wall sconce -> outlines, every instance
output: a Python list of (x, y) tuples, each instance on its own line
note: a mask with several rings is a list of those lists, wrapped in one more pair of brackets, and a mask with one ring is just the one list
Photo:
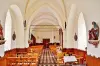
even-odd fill
[(76, 42), (78, 38), (75, 32), (74, 39)]
[(54, 35), (54, 40), (56, 38)]
[(26, 20), (23, 22), (24, 26), (25, 28), (26, 26)]
[(12, 36), (12, 39), (15, 40), (16, 38), (15, 30)]

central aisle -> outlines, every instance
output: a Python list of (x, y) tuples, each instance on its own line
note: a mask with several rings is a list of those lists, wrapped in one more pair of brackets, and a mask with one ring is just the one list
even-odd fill
[(47, 49), (43, 49), (42, 53), (39, 60), (39, 66), (57, 66), (57, 60), (53, 53), (49, 50), (51, 49), (45, 48)]

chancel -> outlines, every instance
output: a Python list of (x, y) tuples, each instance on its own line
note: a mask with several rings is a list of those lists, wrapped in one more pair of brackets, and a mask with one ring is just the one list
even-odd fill
[(100, 1), (98, 0), (0, 0), (0, 47), (0, 66), (71, 66), (100, 66), (100, 38), (99, 34), (100, 20)]

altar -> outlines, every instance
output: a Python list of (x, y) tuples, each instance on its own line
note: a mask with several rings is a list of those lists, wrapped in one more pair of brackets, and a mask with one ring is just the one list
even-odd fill
[(64, 56), (64, 59), (63, 57), (65, 65), (67, 63), (71, 66), (72, 66), (73, 63), (77, 61), (76, 57), (74, 56)]

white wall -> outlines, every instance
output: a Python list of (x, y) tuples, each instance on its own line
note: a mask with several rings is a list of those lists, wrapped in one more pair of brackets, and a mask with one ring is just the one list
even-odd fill
[(87, 49), (85, 49), (87, 46), (87, 37), (86, 30), (86, 26), (84, 18), (82, 11), (79, 15), (78, 22), (78, 49), (85, 50)]
[[(16, 48), (24, 48), (25, 47), (24, 42), (24, 31), (23, 18), (20, 10), (18, 6), (16, 5), (11, 5), (11, 8), (10, 9), (13, 15), (11, 16), (14, 17), (13, 23), (14, 25), (14, 29), (11, 30), (13, 30), (13, 34), (15, 30), (16, 38)], [(12, 43), (12, 45), (13, 45), (13, 44)]]
[[(12, 20), (12, 32), (11, 37), (15, 31), (15, 35), (16, 33), (16, 27), (17, 29), (16, 24), (15, 19), (16, 21), (15, 14), (14, 15), (13, 10), (9, 8), (10, 10), (10, 12)], [(12, 40), (11, 45), (11, 49), (17, 48), (16, 47), (16, 39), (14, 40)]]
[[(65, 6), (68, 8), (69, 5), (70, 6), (72, 4), (76, 4), (77, 10), (79, 12), (83, 12), (85, 21), (86, 21), (86, 22), (87, 36), (88, 34), (88, 30), (92, 29), (91, 28), (92, 23), (91, 25), (92, 21), (98, 22), (96, 23), (98, 23), (100, 27), (100, 0), (63, 0), (66, 2), (68, 6)], [(99, 53), (100, 48), (100, 43), (98, 48), (96, 48), (90, 44), (88, 44), (87, 49), (88, 56), (89, 55), (93, 55), (99, 57), (100, 57), (100, 51)], [(88, 35), (87, 38), (88, 40)], [(69, 8), (69, 9), (70, 9), (71, 8)], [(69, 13), (69, 10), (68, 11)]]
[(6, 18), (5, 27), (5, 39), (6, 41), (4, 45), (4, 50), (6, 51), (11, 49), (11, 45), (12, 35), (11, 37), (12, 29), (12, 22), (11, 18), (10, 11), (8, 10)]
[[(10, 6), (10, 5), (15, 4), (19, 6), (20, 6), (20, 8), (23, 15), (24, 13), (25, 9), (24, 11), (25, 7), (25, 4), (27, 0), (0, 0), (0, 17), (1, 23), (3, 27), (3, 32), (5, 36), (5, 29), (4, 31), (5, 27), (5, 21), (7, 12)], [(3, 56), (4, 54), (4, 45), (0, 45), (0, 56)]]
[(67, 30), (65, 30), (67, 29), (63, 30), (63, 48), (66, 48), (67, 40)]
[(66, 40), (67, 38), (66, 48), (74, 48), (74, 26), (76, 13), (76, 5), (74, 3), (71, 7), (69, 14), (67, 26), (67, 37)]
[[(38, 31), (33, 31), (33, 34), (36, 38), (36, 42), (38, 43), (42, 43), (43, 39), (49, 38), (50, 39), (50, 43), (54, 43), (55, 42), (59, 43), (59, 31), (57, 31), (49, 30), (51, 31), (47, 30), (40, 30)], [(55, 35), (55, 40), (54, 38)]]
[(0, 56), (3, 57), (4, 55), (4, 45), (0, 45)]

